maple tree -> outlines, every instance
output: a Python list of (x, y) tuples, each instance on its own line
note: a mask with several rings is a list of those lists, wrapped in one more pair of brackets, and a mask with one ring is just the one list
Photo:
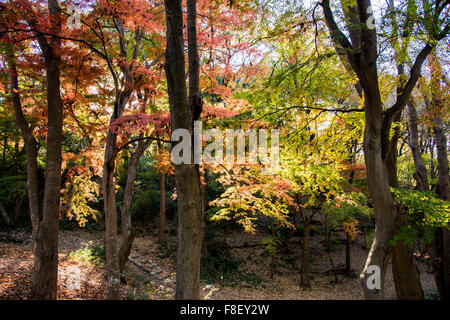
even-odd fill
[[(268, 236), (261, 244), (270, 256), (270, 278), (274, 279), (278, 257), (283, 255), (294, 236), (300, 236), (299, 284), (303, 287), (313, 287), (311, 253), (317, 228), (323, 232), (325, 249), (337, 280), (337, 271), (332, 261), (333, 235), (340, 233), (345, 237), (345, 276), (352, 277), (352, 246), (372, 228), (372, 212), (376, 226), (374, 239), (361, 278), (366, 299), (382, 299), (388, 263), (391, 256), (396, 292), (398, 299), (425, 299), (412, 246), (423, 240), (423, 229), (432, 234), (424, 250), (431, 256), (439, 296), (449, 298), (448, 216), (449, 184), (447, 145), (448, 105), (448, 1), (389, 1), (377, 8), (375, 24), (370, 0), (323, 2), (310, 5), (297, 1), (115, 0), (13, 0), (0, 2), (0, 135), (1, 167), (0, 217), (10, 229), (21, 222), (22, 212), (29, 213), (33, 236), (34, 264), (30, 298), (57, 299), (59, 220), (71, 220), (80, 227), (97, 226), (104, 234), (107, 299), (120, 299), (121, 280), (141, 222), (153, 229), (152, 207), (141, 214), (138, 209), (159, 201), (156, 226), (161, 251), (168, 252), (176, 245), (176, 299), (200, 299), (202, 257), (210, 256), (207, 231), (237, 222), (249, 234), (262, 233)], [(197, 119), (208, 133), (199, 138), (204, 156), (199, 163), (175, 163), (171, 152), (177, 142), (172, 133), (184, 128), (194, 145)], [(257, 161), (223, 162), (223, 150), (242, 152), (246, 161), (254, 157), (251, 142), (253, 132), (259, 132)], [(381, 268), (381, 288), (371, 289), (366, 285), (372, 264)], [(420, 205), (417, 197), (430, 197), (434, 191), (442, 201), (428, 198), (439, 215)], [(270, 143), (260, 141), (270, 131)], [(190, 150), (187, 159), (195, 159), (195, 150)], [(176, 241), (171, 219), (176, 220)], [(234, 132), (231, 145), (226, 132)], [(234, 138), (246, 146), (234, 146)]]

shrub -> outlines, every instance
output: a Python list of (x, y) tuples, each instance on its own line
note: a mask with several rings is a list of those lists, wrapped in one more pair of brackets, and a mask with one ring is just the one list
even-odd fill
[(84, 247), (77, 250), (69, 253), (70, 258), (75, 260), (88, 262), (94, 265), (99, 266), (103, 265), (105, 258), (106, 253), (105, 249), (103, 245), (93, 245), (93, 241), (89, 241)]

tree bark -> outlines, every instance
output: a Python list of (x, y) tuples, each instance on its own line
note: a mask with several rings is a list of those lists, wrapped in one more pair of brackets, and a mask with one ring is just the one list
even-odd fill
[(310, 288), (311, 284), (310, 283), (310, 253), (309, 249), (310, 245), (310, 235), (311, 217), (309, 217), (306, 211), (307, 209), (300, 206), (301, 202), (301, 196), (298, 192), (296, 195), (296, 201), (299, 206), (296, 209), (296, 215), (301, 217), (303, 225), (302, 247), (301, 270), (301, 274), (300, 285), (306, 288)]
[(105, 238), (106, 260), (106, 268), (108, 280), (107, 283), (107, 300), (116, 300), (120, 299), (120, 267), (118, 251), (117, 218), (117, 212), (115, 194), (115, 183), (114, 179), (115, 163), (117, 152), (116, 144), (117, 136), (111, 129), (111, 124), (115, 119), (120, 118), (131, 95), (132, 91), (130, 88), (122, 90), (117, 89), (114, 107), (114, 112), (111, 118), (106, 140), (102, 183), (102, 189), (104, 201), (105, 221)]
[(449, 170), (447, 150), (447, 138), (444, 132), (442, 116), (437, 116), (434, 123), (434, 135), (436, 143), (437, 149), (437, 160), (438, 182), (438, 191), (439, 197), (443, 200), (450, 200), (450, 191), (449, 174)]
[(11, 224), (11, 220), (1, 201), (0, 202), (0, 212), (7, 226), (10, 226)]
[(116, 300), (120, 299), (120, 274), (117, 245), (117, 211), (115, 197), (115, 186), (114, 177), (116, 150), (116, 141), (117, 135), (115, 134), (109, 129), (108, 131), (105, 150), (102, 184), (102, 188), (104, 201), (105, 221), (105, 240), (106, 260), (107, 282), (107, 300)]
[[(398, 142), (400, 135), (400, 130), (399, 125), (392, 129), (394, 131), (391, 138), (389, 142), (389, 148), (385, 160), (388, 174), (389, 186), (396, 188), (400, 185), (399, 184), (397, 173), (397, 158), (398, 152), (397, 148)], [(401, 111), (394, 116), (393, 122), (396, 123), (400, 122), (401, 118)]]
[[(424, 296), (421, 284), (419, 271), (413, 257), (412, 250), (402, 242), (398, 242), (392, 249), (392, 268), (397, 295), (397, 299), (404, 300), (423, 300)], [(389, 142), (389, 148), (385, 159), (388, 175), (389, 185), (395, 188), (399, 187), (397, 172), (397, 156), (398, 152), (397, 148), (398, 140), (400, 136), (400, 129), (397, 125)], [(407, 226), (407, 220), (402, 212), (397, 211), (397, 216), (395, 224), (395, 234), (399, 233), (401, 228)], [(394, 116), (393, 123), (401, 121), (401, 109)], [(399, 76), (403, 75), (403, 65), (398, 65)], [(400, 88), (398, 88), (398, 94), (400, 94)]]
[[(302, 250), (302, 260), (301, 277), (301, 281), (300, 283), (302, 287), (304, 287), (308, 288), (311, 286), (310, 281), (310, 256), (309, 252), (310, 240), (310, 220), (305, 217), (306, 218), (303, 218), (304, 229), (303, 233)], [(301, 215), (304, 216), (305, 214)]]
[(167, 175), (163, 172), (160, 172), (160, 200), (159, 221), (159, 232), (158, 230), (159, 237), (159, 241), (162, 245), (166, 245), (165, 223), (165, 204), (166, 200), (165, 185), (165, 175)]
[[(105, 221), (105, 238), (106, 260), (106, 267), (108, 280), (107, 285), (107, 300), (116, 300), (120, 299), (120, 267), (118, 247), (117, 222), (117, 212), (115, 194), (115, 184), (114, 180), (115, 162), (118, 151), (116, 147), (117, 139), (117, 134), (111, 130), (111, 125), (113, 121), (121, 117), (138, 80), (133, 75), (133, 68), (131, 63), (129, 66), (121, 66), (121, 70), (123, 76), (120, 84), (116, 73), (112, 67), (112, 61), (105, 55), (109, 69), (114, 80), (115, 88), (115, 93), (114, 110), (110, 120), (105, 148), (102, 187), (104, 201)], [(126, 60), (128, 50), (124, 27), (119, 18), (115, 16), (114, 23), (119, 34), (120, 57)], [(135, 41), (132, 59), (137, 60), (141, 41), (143, 34), (137, 29), (135, 33)]]
[(134, 180), (135, 182), (137, 168), (140, 158), (152, 143), (152, 140), (139, 140), (136, 150), (131, 157), (127, 169), (127, 180), (124, 193), (124, 197), (121, 209), (122, 226), (122, 242), (119, 251), (119, 268), (121, 274), (128, 259), (129, 254), (131, 251), (134, 238), (134, 233), (132, 229), (131, 216), (131, 207), (133, 194)]
[(346, 234), (346, 261), (345, 268), (347, 276), (350, 276), (351, 272), (351, 244), (352, 240), (351, 237), (347, 232)]
[[(34, 256), (33, 277), (30, 295), (30, 299), (56, 299), (57, 295), (58, 247), (59, 216), (61, 179), (62, 110), (63, 106), (60, 94), (60, 69), (61, 59), (60, 55), (61, 41), (58, 35), (61, 29), (61, 11), (57, 0), (48, 0), (47, 4), (50, 15), (50, 26), (52, 35), (47, 39), (41, 33), (36, 33), (37, 39), (45, 61), (47, 84), (46, 88), (48, 109), (46, 165), (46, 171), (42, 212), (39, 203), (39, 183), (37, 171), (37, 147), (31, 131), (22, 113), (19, 95), (12, 95), (16, 119), (24, 137), (27, 155), (27, 185), (30, 201), (30, 212), (33, 229), (33, 252)], [(15, 79), (11, 79), (11, 88), (18, 93), (17, 78), (17, 73)], [(36, 21), (29, 21), (30, 26), (36, 26)]]
[(27, 189), (29, 204), (30, 215), (32, 226), (33, 234), (37, 234), (37, 227), (41, 216), (39, 196), (40, 189), (39, 184), (39, 179), (37, 159), (37, 142), (34, 137), (25, 117), (23, 113), (20, 97), (18, 82), (18, 74), (13, 51), (11, 49), (8, 53), (8, 67), (10, 71), (10, 91), (16, 122), (21, 132), (22, 138), (23, 139), (26, 153), (27, 165)]
[[(178, 240), (177, 255), (176, 299), (199, 299), (199, 281), (201, 248), (203, 232), (203, 219), (201, 206), (200, 180), (197, 166), (193, 163), (193, 152), (191, 151), (191, 163), (175, 165), (175, 176), (177, 192), (178, 214), (178, 229), (177, 236)], [(185, 76), (185, 68), (183, 30), (183, 17), (181, 0), (165, 0), (166, 14), (167, 38), (165, 71), (167, 79), (172, 126), (172, 132), (178, 128), (187, 129), (192, 135), (192, 118), (189, 112)], [(188, 15), (192, 22), (192, 2), (188, 7)], [(192, 26), (187, 29), (191, 30)]]
[[(399, 242), (393, 247), (392, 268), (396, 287), (397, 299), (404, 300), (425, 300), (420, 278), (420, 274), (411, 251), (409, 247), (403, 243)], [(399, 212), (396, 221), (396, 229), (395, 234), (396, 236), (402, 227), (407, 225), (406, 217), (403, 212)]]
[(419, 142), (417, 111), (412, 98), (407, 105), (408, 106), (409, 118), (408, 124), (409, 128), (409, 141), (412, 155), (415, 166), (415, 171), (413, 176), (417, 183), (417, 190), (422, 191), (429, 191), (429, 184), (428, 179), (427, 170), (422, 157), (421, 154)]
[[(450, 231), (442, 227), (437, 233), (436, 239), (437, 243), (437, 258), (432, 255), (436, 278), (441, 299), (446, 300), (450, 300)], [(440, 198), (447, 201), (450, 200), (449, 175), (449, 171), (447, 149), (447, 139), (443, 129), (443, 122), (442, 117), (437, 116), (433, 128), (437, 149), (437, 160), (438, 182), (438, 193)]]
[[(384, 299), (384, 281), (390, 256), (391, 250), (389, 243), (394, 234), (394, 222), (396, 210), (392, 196), (390, 192), (386, 166), (381, 155), (381, 123), (382, 119), (381, 110), (381, 104), (376, 102), (373, 106), (370, 102), (367, 105), (364, 141), (364, 153), (367, 172), (367, 179), (372, 200), (374, 205), (376, 224), (374, 240), (367, 259), (361, 278), (366, 299)], [(371, 274), (366, 273), (370, 265), (377, 265), (380, 269), (381, 288), (368, 289), (367, 281)]]

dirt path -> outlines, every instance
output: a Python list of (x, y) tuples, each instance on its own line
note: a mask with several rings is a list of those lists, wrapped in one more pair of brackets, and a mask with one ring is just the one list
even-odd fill
[[(230, 246), (240, 246), (248, 244), (242, 248), (231, 249), (231, 256), (240, 262), (238, 270), (260, 275), (261, 284), (255, 286), (243, 281), (233, 288), (217, 282), (213, 284), (201, 283), (201, 290), (203, 299), (230, 299), (234, 300), (257, 299), (363, 299), (359, 277), (348, 278), (338, 274), (338, 283), (334, 283), (335, 277), (331, 272), (325, 273), (332, 268), (329, 259), (322, 247), (323, 238), (319, 236), (312, 237), (311, 264), (313, 279), (311, 289), (305, 290), (299, 287), (300, 243), (295, 239), (290, 245), (290, 261), (279, 259), (273, 279), (270, 278), (270, 260), (268, 254), (260, 244), (264, 236), (258, 234), (254, 236), (238, 232), (228, 235), (226, 242)], [(175, 291), (175, 260), (169, 251), (163, 250), (157, 244), (153, 235), (137, 237), (131, 254), (132, 262), (127, 263), (123, 276), (125, 282), (121, 287), (121, 295), (123, 299), (173, 299)], [(102, 242), (102, 234), (96, 233), (63, 231), (59, 236), (58, 299), (106, 299), (106, 285), (104, 268), (82, 260), (69, 257), (69, 253), (84, 247), (90, 242), (92, 246)], [(30, 288), (33, 257), (32, 252), (31, 235), (25, 232), (17, 232), (7, 239), (0, 234), (0, 299), (26, 299)], [(363, 246), (363, 238), (359, 236), (352, 247), (352, 267), (358, 274), (363, 266), (368, 253)], [(426, 294), (436, 289), (432, 275), (426, 272), (426, 265), (419, 264), (423, 288)], [(395, 289), (391, 271), (386, 278), (386, 297), (392, 300), (395, 296)], [(343, 248), (330, 254), (335, 266), (339, 267), (344, 264), (345, 253)]]

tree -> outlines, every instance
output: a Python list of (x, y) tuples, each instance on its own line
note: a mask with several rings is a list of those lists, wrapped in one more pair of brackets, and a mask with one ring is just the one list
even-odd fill
[[(441, 117), (445, 114), (446, 88), (448, 92), (448, 82), (443, 72), (435, 52), (433, 52), (429, 57), (430, 78), (429, 85), (421, 88), (422, 93), (424, 97), (426, 108), (429, 114), (428, 119), (429, 124), (432, 128), (437, 150), (437, 168), (438, 174), (437, 193), (440, 199), (448, 201), (450, 197), (449, 170), (447, 151), (447, 138), (444, 132), (443, 117)], [(437, 286), (442, 299), (450, 299), (450, 258), (448, 254), (448, 244), (450, 240), (450, 233), (448, 229), (444, 228), (438, 228), (435, 233), (431, 243), (428, 247), (430, 252)], [(424, 92), (425, 88), (429, 89)]]
[[(178, 213), (178, 229), (176, 299), (199, 299), (199, 281), (201, 246), (203, 234), (203, 220), (201, 204), (200, 178), (198, 168), (193, 162), (193, 148), (191, 148), (191, 161), (187, 164), (174, 164), (177, 193)], [(182, 4), (180, 0), (165, 0), (166, 14), (166, 58), (165, 67), (168, 89), (169, 101), (172, 124), (172, 132), (178, 129), (186, 129), (192, 136), (193, 130), (193, 110), (200, 115), (197, 110), (192, 109), (193, 102), (198, 103), (192, 100), (188, 102), (185, 75), (185, 66)], [(196, 47), (193, 32), (196, 28), (190, 24), (188, 28), (190, 34), (188, 43), (191, 59), (188, 59), (191, 65), (197, 52), (192, 52)], [(197, 23), (191, 20), (196, 14), (195, 5), (190, 2), (188, 15), (193, 15), (189, 19), (189, 23)], [(196, 67), (190, 65), (188, 70), (194, 70), (189, 76), (195, 77)], [(190, 92), (190, 96), (198, 96), (195, 91)], [(199, 88), (192, 84), (193, 90), (199, 90)], [(189, 78), (194, 83), (198, 80)]]
[[(19, 92), (19, 85), (14, 53), (11, 48), (8, 55), (9, 66), (11, 70), (10, 89), (17, 123), (21, 130), (27, 150), (28, 186), (31, 219), (33, 228), (33, 249), (34, 257), (33, 278), (30, 296), (33, 299), (56, 299), (57, 295), (58, 238), (61, 179), (61, 162), (62, 122), (63, 104), (60, 93), (61, 41), (59, 35), (61, 31), (62, 19), (58, 1), (48, 0), (47, 5), (48, 13), (39, 12), (28, 2), (24, 3), (22, 7), (17, 3), (12, 3), (9, 13), (13, 13), (15, 17), (22, 16), (26, 26), (19, 19), (10, 25), (2, 21), (7, 30), (24, 27), (23, 32), (29, 32), (37, 39), (45, 62), (46, 82), (46, 95), (48, 111), (46, 155), (46, 172), (42, 210), (39, 198), (39, 182), (37, 172), (37, 152), (36, 143), (29, 126), (23, 114)], [(45, 37), (44, 33), (48, 33), (49, 37)]]
[[(437, 1), (433, 8), (432, 19), (426, 22), (432, 24), (434, 32), (428, 35), (427, 41), (417, 55), (411, 68), (409, 78), (400, 88), (394, 105), (387, 109), (383, 110), (378, 79), (377, 63), (378, 53), (376, 28), (367, 24), (373, 18), (370, 0), (359, 0), (352, 10), (344, 10), (349, 21), (357, 21), (358, 28), (353, 28), (350, 33), (350, 39), (342, 32), (336, 21), (328, 0), (323, 0), (321, 4), (326, 24), (339, 54), (344, 55), (357, 76), (364, 93), (365, 111), (364, 151), (367, 172), (367, 181), (375, 209), (376, 228), (374, 241), (363, 271), (361, 276), (365, 297), (369, 299), (379, 299), (383, 297), (384, 280), (391, 251), (389, 243), (393, 236), (395, 229), (395, 220), (397, 213), (389, 187), (389, 182), (386, 161), (390, 141), (389, 136), (391, 126), (396, 116), (403, 108), (409, 100), (412, 91), (419, 77), (422, 64), (437, 42), (445, 37), (450, 29), (449, 25), (442, 26), (441, 15), (449, 3)], [(381, 288), (368, 289), (366, 282), (370, 275), (367, 271), (370, 265), (377, 265), (381, 271)]]

